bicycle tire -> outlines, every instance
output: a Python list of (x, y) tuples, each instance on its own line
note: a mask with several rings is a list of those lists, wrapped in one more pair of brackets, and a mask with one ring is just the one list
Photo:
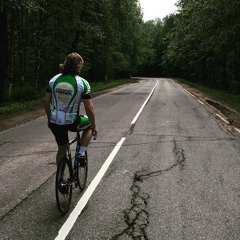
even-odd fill
[(59, 165), (57, 169), (56, 176), (55, 188), (56, 194), (56, 199), (58, 208), (62, 215), (65, 215), (69, 210), (71, 202), (72, 194), (72, 181), (71, 183), (72, 176), (72, 172), (70, 163), (68, 159), (66, 157)]
[(86, 166), (82, 167), (81, 168), (80, 164), (78, 164), (77, 173), (77, 182), (80, 189), (82, 192), (85, 189), (87, 180), (88, 170), (88, 163), (87, 150), (85, 154), (86, 158), (86, 162), (87, 162)]

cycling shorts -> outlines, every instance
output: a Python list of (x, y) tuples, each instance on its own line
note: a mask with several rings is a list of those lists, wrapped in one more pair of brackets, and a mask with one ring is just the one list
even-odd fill
[(49, 122), (49, 126), (51, 130), (54, 135), (58, 146), (64, 145), (68, 143), (69, 142), (68, 131), (74, 132), (81, 131), (82, 131), (89, 128), (91, 125), (91, 124), (87, 116), (83, 115), (80, 115), (78, 119), (73, 124), (63, 125), (58, 125), (54, 123)]

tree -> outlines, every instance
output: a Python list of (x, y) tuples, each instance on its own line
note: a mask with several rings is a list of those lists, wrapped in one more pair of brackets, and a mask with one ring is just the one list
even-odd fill
[[(12, 100), (24, 100), (38, 96), (53, 74), (59, 71), (59, 63), (63, 61), (65, 56), (69, 53), (74, 51), (78, 52), (83, 56), (85, 64), (81, 73), (84, 78), (90, 79), (90, 81), (102, 81), (107, 79), (114, 79), (129, 75), (137, 71), (141, 46), (138, 45), (142, 21), (142, 17), (138, 0), (125, 0), (121, 1), (111, 0), (78, 0), (74, 1), (66, 0), (51, 1), (43, 0), (8, 0), (5, 5), (7, 10), (5, 15), (9, 25), (8, 33), (5, 39), (9, 39), (9, 46), (4, 48), (9, 55), (9, 59), (7, 67), (9, 76), (8, 80), (13, 86), (13, 91), (8, 93)], [(32, 96), (28, 93), (31, 92)]]
[(1, 55), (0, 62), (0, 100), (1, 102), (4, 100), (5, 96), (5, 84), (7, 80), (7, 71), (8, 61), (7, 42), (7, 22), (6, 9), (4, 5), (4, 0), (0, 0), (0, 23), (1, 21), (0, 28), (0, 57)]
[(236, 91), (236, 85), (239, 90), (239, 41), (240, 3), (236, 0), (232, 1), (228, 0), (181, 0), (177, 3), (181, 12), (173, 17), (174, 26), (167, 34), (166, 50), (164, 54), (163, 62), (165, 69), (170, 69), (175, 65), (178, 69), (178, 75), (200, 82), (209, 86), (223, 89), (227, 91), (232, 90)]

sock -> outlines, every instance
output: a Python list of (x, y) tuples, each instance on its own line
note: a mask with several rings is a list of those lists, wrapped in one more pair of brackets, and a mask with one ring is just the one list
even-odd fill
[(80, 150), (79, 153), (81, 156), (85, 156), (86, 147), (82, 146), (80, 146)]

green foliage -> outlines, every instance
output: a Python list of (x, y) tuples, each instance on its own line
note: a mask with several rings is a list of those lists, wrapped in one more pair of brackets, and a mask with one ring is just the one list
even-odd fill
[(164, 49), (163, 41), (164, 37), (163, 27), (163, 23), (160, 19), (156, 19), (154, 20), (148, 21), (142, 25), (142, 31), (141, 36), (140, 43), (143, 47), (142, 46), (141, 66), (138, 73), (141, 76), (158, 77), (162, 75), (163, 74), (162, 63), (162, 56)]
[[(166, 25), (167, 29), (166, 40), (166, 50), (163, 56), (163, 65), (168, 74), (175, 76), (180, 76), (195, 81), (199, 81), (207, 86), (229, 91), (240, 92), (240, 14), (240, 2), (237, 0), (193, 0), (180, 0), (178, 3), (180, 10), (179, 14), (172, 16), (171, 25)], [(167, 24), (169, 19), (165, 20)]]
[(143, 33), (142, 38), (144, 42), (142, 53), (143, 53), (141, 71), (139, 72), (141, 76), (153, 76), (157, 77), (164, 76), (169, 76), (182, 77), (190, 80), (194, 82), (200, 82), (206, 86), (230, 92), (240, 93), (240, 2), (237, 0), (178, 0), (179, 13), (168, 15), (165, 19), (146, 22), (142, 28)]
[[(97, 0), (93, 1), (85, 0), (54, 0), (50, 1), (42, 0), (9, 0), (3, 2), (3, 10), (7, 20), (2, 28), (2, 35), (7, 34), (0, 45), (2, 71), (4, 76), (0, 83), (1, 89), (1, 101), (16, 100), (26, 100), (37, 95), (43, 87), (45, 87), (52, 76), (59, 72), (59, 63), (63, 62), (67, 54), (74, 51), (80, 53), (84, 59), (84, 66), (80, 75), (91, 82), (106, 82), (111, 79), (127, 78), (134, 75), (155, 77), (168, 76), (182, 77), (195, 82), (200, 82), (206, 86), (236, 93), (240, 93), (240, 0), (178, 0), (179, 13), (168, 15), (166, 18), (143, 22), (141, 9), (138, 0)], [(11, 90), (10, 86), (18, 86)]]
[(32, 85), (36, 92), (48, 83), (50, 78), (55, 74), (59, 72), (59, 63), (63, 62), (67, 54), (71, 52), (78, 52), (83, 56), (85, 64), (81, 74), (85, 78), (91, 82), (98, 81), (104, 81), (104, 79), (116, 79), (136, 73), (138, 66), (138, 60), (141, 50), (141, 46), (137, 44), (139, 39), (139, 34), (142, 22), (142, 14), (137, 0), (110, 1), (100, 0), (93, 1), (85, 0), (78, 0), (74, 1), (66, 0), (51, 1), (41, 0), (20, 1), (12, 0), (3, 2), (7, 17), (8, 35), (8, 56), (4, 61), (8, 63), (7, 71), (5, 95), (14, 99), (25, 99), (25, 92), (14, 88), (14, 92), (9, 92), (9, 85), (20, 85), (28, 83)]
[(22, 102), (5, 102), (4, 104), (0, 104), (0, 115), (5, 115), (12, 114), (20, 112), (24, 110), (32, 110), (39, 106), (41, 103), (42, 105), (42, 99), (37, 99), (39, 100), (34, 100)]
[(32, 86), (28, 85), (20, 86), (18, 85), (14, 87), (13, 88), (11, 91), (9, 101), (18, 102), (16, 101), (22, 102), (38, 98), (39, 96), (38, 97), (35, 90)]

